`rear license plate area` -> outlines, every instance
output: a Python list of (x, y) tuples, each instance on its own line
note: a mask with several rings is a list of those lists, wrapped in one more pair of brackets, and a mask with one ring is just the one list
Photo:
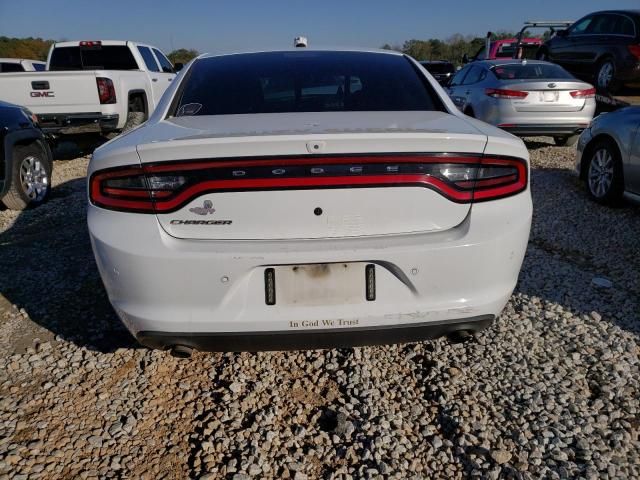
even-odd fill
[(270, 305), (281, 305), (312, 306), (354, 304), (369, 301), (374, 301), (376, 297), (375, 265), (362, 262), (352, 262), (350, 263), (333, 263), (278, 266), (269, 267), (265, 269), (265, 304)]
[(544, 102), (557, 102), (559, 97), (559, 92), (555, 91), (542, 91), (544, 92), (540, 92), (540, 100)]

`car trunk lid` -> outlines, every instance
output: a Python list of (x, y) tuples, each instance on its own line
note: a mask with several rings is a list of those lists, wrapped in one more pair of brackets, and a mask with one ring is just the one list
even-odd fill
[(163, 229), (174, 237), (188, 239), (227, 239), (250, 240), (309, 239), (385, 235), (448, 230), (461, 223), (469, 212), (470, 204), (452, 198), (443, 188), (442, 174), (451, 175), (454, 170), (464, 171), (466, 163), (476, 161), (486, 145), (487, 137), (461, 118), (442, 112), (342, 112), (338, 113), (236, 115), (213, 117), (182, 117), (166, 122), (162, 128), (175, 131), (171, 142), (151, 142), (137, 147), (149, 183), (161, 187), (163, 181), (184, 182), (178, 195), (168, 199), (156, 198), (156, 215)]
[(523, 98), (516, 98), (511, 100), (514, 109), (519, 112), (575, 112), (580, 111), (584, 108), (586, 101), (585, 95), (572, 95), (572, 92), (577, 92), (589, 89), (590, 85), (580, 82), (552, 81), (532, 81), (530, 82), (505, 82), (505, 88), (511, 90), (528, 92), (527, 96)]

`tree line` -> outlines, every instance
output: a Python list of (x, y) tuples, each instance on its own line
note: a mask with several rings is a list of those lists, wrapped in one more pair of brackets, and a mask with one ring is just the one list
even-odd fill
[[(413, 57), (418, 60), (448, 60), (455, 64), (460, 64), (464, 53), (473, 56), (485, 43), (485, 38), (471, 35), (455, 34), (444, 40), (432, 38), (424, 40), (416, 39), (407, 40), (401, 45), (394, 45), (386, 44), (381, 47), (384, 49), (397, 50)], [(23, 58), (39, 60), (46, 60), (49, 49), (54, 40), (49, 40), (38, 38), (12, 38), (0, 36), (0, 57)], [(186, 63), (199, 54), (198, 50), (181, 48), (170, 52), (167, 56), (174, 63)], [(516, 33), (502, 31), (496, 33), (492, 36), (493, 40), (516, 37)]]
[[(405, 41), (402, 45), (395, 45), (385, 44), (380, 48), (398, 51), (408, 55), (420, 61), (425, 60), (447, 60), (457, 65), (462, 64), (462, 57), (466, 54), (473, 57), (485, 44), (487, 38), (470, 35), (455, 34), (443, 40), (432, 38), (425, 40), (413, 39)], [(495, 40), (510, 38), (514, 38), (518, 35), (512, 32), (502, 31), (498, 32), (494, 32), (491, 38)], [(529, 36), (528, 32), (525, 32), (524, 37)]]
[[(47, 39), (29, 37), (27, 38), (12, 38), (4, 36), (0, 36), (0, 58), (16, 58), (38, 60), (46, 60), (50, 47), (55, 41)], [(178, 49), (171, 52), (166, 56), (174, 63), (186, 63), (199, 54), (197, 50), (191, 49)]]

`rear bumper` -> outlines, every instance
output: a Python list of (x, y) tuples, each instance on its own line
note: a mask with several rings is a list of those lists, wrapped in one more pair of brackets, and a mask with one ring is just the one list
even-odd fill
[(579, 135), (584, 129), (588, 127), (588, 124), (557, 124), (553, 125), (545, 124), (520, 124), (510, 125), (498, 125), (498, 127), (515, 135), (520, 136), (548, 136)]
[(142, 331), (137, 334), (137, 341), (150, 348), (165, 349), (177, 345), (185, 346), (204, 351), (262, 351), (340, 348), (359, 346), (414, 342), (436, 338), (460, 331), (478, 332), (490, 326), (494, 320), (493, 314), (444, 322), (422, 322), (413, 324), (390, 325), (374, 327), (326, 329), (303, 333), (287, 331), (234, 333), (235, 332), (207, 333), (183, 333)]
[(119, 114), (110, 114), (94, 113), (63, 114), (38, 114), (39, 123), (43, 131), (48, 133), (71, 134), (109, 132), (117, 129), (119, 118)]
[[(298, 348), (395, 342), (429, 338), (460, 329), (478, 330), (501, 312), (515, 287), (528, 241), (532, 210), (531, 197), (529, 190), (515, 196), (473, 205), (466, 219), (458, 226), (442, 232), (310, 240), (183, 240), (167, 235), (154, 215), (115, 212), (88, 205), (88, 225), (96, 262), (111, 303), (125, 325), (144, 344), (160, 347), (181, 344), (207, 349), (241, 350)], [(343, 262), (368, 262), (376, 265), (376, 300), (329, 304), (265, 304), (265, 269), (269, 266)]]

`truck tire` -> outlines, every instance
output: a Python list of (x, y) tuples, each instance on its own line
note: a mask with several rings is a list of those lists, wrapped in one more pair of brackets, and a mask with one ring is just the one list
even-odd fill
[(51, 176), (52, 166), (42, 146), (37, 141), (27, 145), (18, 145), (13, 148), (12, 167), (9, 189), (1, 201), (6, 207), (12, 210), (24, 210), (25, 208), (39, 205), (46, 201), (51, 189)]
[(142, 124), (145, 120), (145, 116), (144, 112), (130, 111), (127, 115), (127, 120), (122, 130), (122, 133), (125, 133), (137, 127)]

